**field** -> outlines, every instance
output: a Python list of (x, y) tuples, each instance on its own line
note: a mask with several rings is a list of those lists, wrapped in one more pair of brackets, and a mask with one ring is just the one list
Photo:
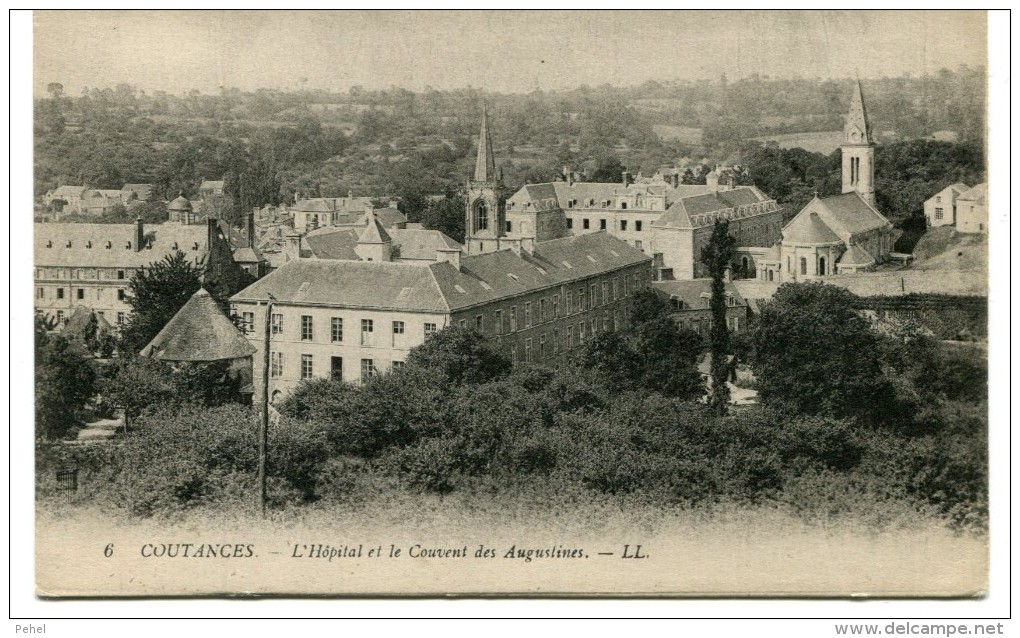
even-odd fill
[(808, 151), (829, 155), (838, 148), (842, 141), (842, 131), (825, 131), (821, 132), (793, 133), (763, 136), (754, 138), (758, 141), (764, 142), (775, 141), (780, 148), (802, 148)]
[(652, 126), (654, 132), (660, 140), (667, 141), (675, 141), (683, 144), (698, 145), (702, 143), (703, 130), (699, 128), (686, 127), (656, 124)]

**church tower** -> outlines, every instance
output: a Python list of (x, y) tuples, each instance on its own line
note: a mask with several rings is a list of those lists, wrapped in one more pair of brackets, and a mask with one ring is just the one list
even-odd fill
[(492, 142), (487, 123), (487, 112), (483, 105), (480, 134), (475, 168), (473, 176), (467, 183), (467, 194), (465, 228), (465, 245), (467, 253), (472, 254), (494, 251), (500, 249), (500, 239), (505, 235), (505, 202), (501, 173), (497, 172)]
[(841, 146), (842, 156), (842, 193), (856, 192), (871, 206), (875, 208), (874, 168), (874, 157), (875, 149), (871, 126), (866, 113), (860, 82), (857, 81), (844, 128), (844, 139)]

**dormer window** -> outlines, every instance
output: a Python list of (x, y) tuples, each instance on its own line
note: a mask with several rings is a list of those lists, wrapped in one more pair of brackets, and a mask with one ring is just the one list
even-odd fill
[(66, 247), (69, 248), (73, 247), (72, 246), (72, 241), (70, 240), (69, 239), (66, 243)]
[(86, 249), (87, 248), (91, 249), (92, 247), (92, 243), (91, 241), (87, 241), (86, 245)]
[(53, 243), (52, 240), (48, 240), (46, 244), (47, 249), (48, 248), (52, 248), (53, 247)]
[(131, 241), (127, 241), (125, 247), (127, 249), (131, 249), (132, 245)]
[(198, 242), (194, 242), (192, 246), (192, 250), (198, 250), (199, 246)]
[(107, 250), (112, 248), (112, 241), (107, 241), (105, 246)]

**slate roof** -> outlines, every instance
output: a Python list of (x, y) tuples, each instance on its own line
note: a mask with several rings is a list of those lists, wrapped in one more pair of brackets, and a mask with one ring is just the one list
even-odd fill
[(461, 257), (461, 270), (447, 262), (413, 263), (307, 259), (291, 261), (234, 296), (235, 301), (265, 300), (270, 293), (280, 301), (350, 307), (380, 308), (394, 310), (446, 313), (544, 288), (570, 283), (591, 276), (650, 261), (645, 254), (604, 232), (599, 232), (538, 243), (533, 254), (519, 256), (508, 250)]
[[(441, 232), (436, 230), (414, 229), (391, 229), (387, 231), (392, 241), (395, 259), (435, 261), (438, 249), (463, 249), (461, 245)], [(358, 229), (323, 228), (305, 235), (304, 241), (314, 257), (322, 259), (343, 259), (356, 260), (360, 259), (354, 249), (358, 241)]]
[(798, 244), (829, 244), (842, 243), (842, 239), (823, 221), (817, 213), (811, 212), (807, 214), (801, 214), (794, 218), (782, 231), (783, 241)]
[(983, 205), (986, 203), (987, 195), (987, 183), (983, 183), (977, 185), (963, 193), (958, 198), (958, 200), (974, 201), (978, 204)]
[(857, 192), (855, 191), (838, 195), (815, 200), (821, 205), (818, 211), (828, 225), (835, 231), (847, 235), (860, 233), (883, 227), (891, 227), (891, 223), (880, 213), (869, 205)]
[(697, 215), (705, 215), (737, 207), (770, 201), (769, 197), (753, 186), (739, 186), (733, 189), (680, 198), (673, 202), (662, 216), (653, 223), (655, 227), (686, 229), (710, 225), (715, 220), (709, 220), (699, 226), (695, 224), (693, 217)]
[(870, 254), (860, 246), (856, 244), (852, 244), (839, 260), (837, 265), (844, 266), (854, 266), (863, 267), (875, 264), (875, 261), (871, 254)]
[(241, 358), (250, 356), (257, 351), (223, 312), (209, 293), (201, 287), (171, 319), (146, 347), (140, 352), (141, 356), (167, 361), (199, 362)]
[(301, 212), (322, 212), (345, 211), (362, 211), (366, 208), (372, 205), (372, 198), (366, 197), (341, 197), (337, 198), (306, 198), (298, 201), (290, 210)]
[[(686, 310), (706, 310), (710, 308), (712, 278), (699, 278), (701, 279), (685, 280), (681, 281), (675, 280), (652, 282), (653, 289), (670, 297), (675, 296), (682, 300)], [(724, 282), (724, 288), (727, 295), (735, 298), (737, 304), (742, 306), (747, 304), (732, 282)]]
[(244, 246), (237, 249), (233, 252), (233, 258), (235, 262), (242, 263), (254, 263), (262, 261), (264, 259), (258, 250), (247, 246)]
[(208, 231), (205, 224), (185, 225), (168, 223), (144, 225), (143, 229), (146, 239), (146, 246), (137, 252), (133, 246), (135, 231), (135, 224), (45, 223), (35, 223), (34, 228), (34, 264), (41, 267), (93, 267), (138, 268), (146, 267), (174, 251), (174, 245), (185, 254), (186, 259), (193, 261), (204, 258), (207, 252)]
[(68, 201), (80, 199), (88, 189), (84, 186), (66, 185), (61, 185), (52, 191), (51, 198), (56, 199), (63, 199)]

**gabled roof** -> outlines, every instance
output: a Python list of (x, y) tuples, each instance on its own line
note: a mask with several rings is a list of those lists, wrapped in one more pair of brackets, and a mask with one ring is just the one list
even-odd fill
[[(683, 301), (685, 310), (701, 310), (710, 309), (712, 278), (702, 278), (690, 280), (672, 280), (653, 282), (653, 289), (671, 297), (676, 297)], [(735, 299), (737, 305), (746, 305), (745, 301), (732, 282), (724, 282), (724, 289), (727, 296)]]
[(315, 258), (328, 259), (359, 260), (360, 258), (354, 249), (358, 242), (358, 230), (351, 228), (342, 229), (332, 228), (321, 228), (316, 231), (310, 232), (304, 237), (303, 241)]
[(233, 252), (233, 258), (235, 262), (242, 263), (255, 263), (265, 260), (257, 248), (253, 248), (246, 246), (238, 248)]
[(280, 302), (316, 304), (358, 308), (376, 308), (407, 311), (446, 313), (449, 309), (427, 264), (323, 259), (298, 259), (290, 261), (232, 297), (236, 301), (265, 301), (271, 293)]
[(706, 215), (733, 208), (770, 201), (769, 197), (753, 186), (739, 186), (732, 189), (685, 197), (678, 198), (653, 225), (656, 227), (686, 229), (704, 226), (714, 223), (714, 219), (707, 219), (699, 225), (695, 225), (694, 216), (699, 215)]
[(777, 263), (781, 261), (781, 245), (777, 242), (766, 251), (763, 257), (763, 262), (773, 263)]
[(798, 214), (782, 231), (783, 241), (796, 244), (833, 244), (842, 243), (842, 238), (827, 225), (816, 212), (809, 212), (805, 214)]
[(983, 183), (977, 185), (963, 193), (958, 198), (958, 200), (974, 201), (978, 204), (983, 205), (986, 203), (987, 193), (987, 183)]
[(280, 301), (393, 310), (447, 313), (544, 288), (567, 284), (599, 274), (651, 261), (645, 254), (603, 231), (537, 243), (534, 254), (518, 255), (509, 250), (460, 257), (460, 269), (448, 262), (412, 263), (308, 259), (291, 261), (234, 296), (235, 301), (265, 300), (270, 293)]
[(820, 204), (818, 211), (832, 229), (838, 233), (851, 235), (868, 231), (882, 227), (891, 227), (891, 223), (880, 213), (866, 202), (855, 190), (848, 193), (814, 200)]
[(140, 353), (143, 356), (165, 361), (204, 362), (250, 357), (256, 350), (225, 314), (221, 310), (208, 292), (200, 288)]
[(190, 261), (204, 259), (207, 252), (208, 231), (205, 224), (187, 225), (169, 223), (144, 225), (143, 229), (146, 241), (142, 250), (135, 251), (135, 224), (47, 223), (35, 223), (34, 228), (34, 264), (41, 267), (80, 267), (139, 268), (145, 267), (179, 248)]
[[(386, 232), (391, 238), (395, 260), (408, 260), (435, 261), (439, 249), (463, 249), (461, 245), (438, 230), (412, 229), (391, 229)], [(356, 229), (323, 228), (305, 235), (304, 241), (311, 251), (314, 257), (322, 259), (343, 259), (356, 260), (360, 259), (354, 249), (358, 241), (358, 233)]]
[(88, 190), (85, 186), (65, 185), (60, 185), (51, 192), (51, 197), (55, 199), (64, 199), (69, 201), (72, 199), (80, 199), (84, 193)]
[(876, 263), (872, 255), (859, 245), (855, 244), (851, 244), (847, 251), (839, 258), (838, 265), (843, 266), (847, 266), (864, 267), (872, 265)]

